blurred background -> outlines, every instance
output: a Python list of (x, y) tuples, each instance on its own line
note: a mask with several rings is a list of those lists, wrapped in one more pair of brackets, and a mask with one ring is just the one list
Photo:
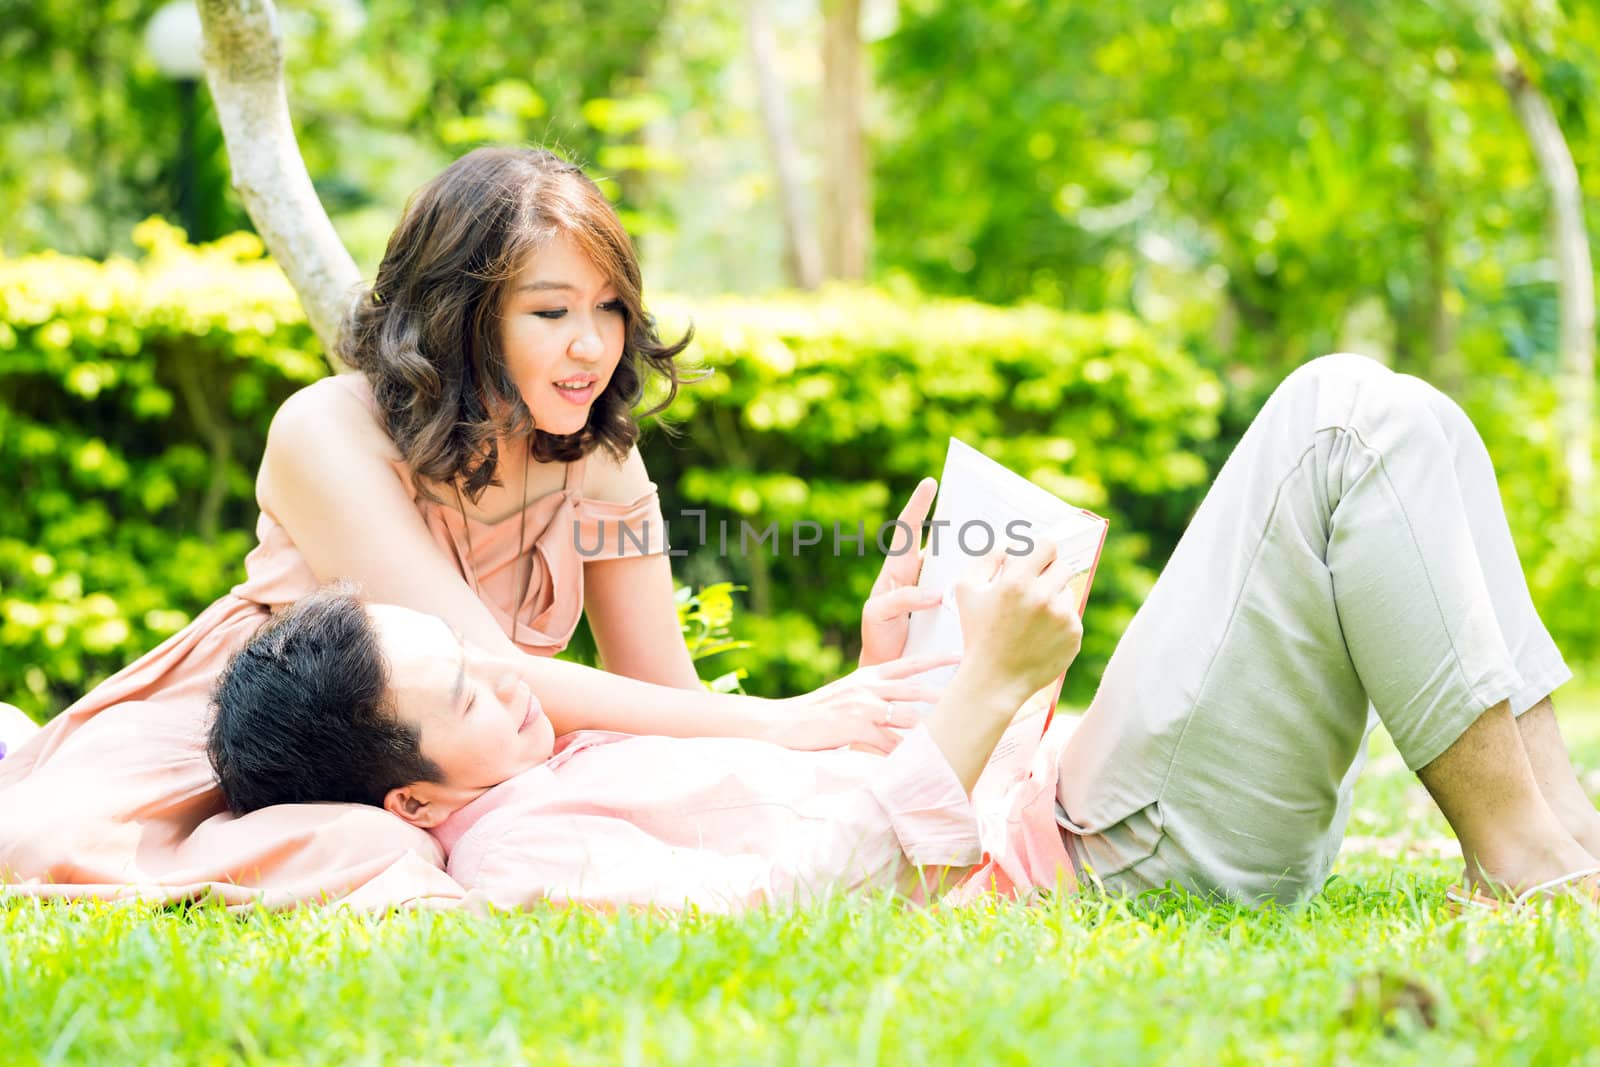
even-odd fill
[[(583, 163), (615, 201), (640, 245), (649, 299), (669, 328), (696, 323), (694, 357), (718, 372), (687, 392), (642, 446), (668, 512), (705, 507), (711, 519), (878, 525), (940, 460), (952, 432), (1114, 523), (1070, 692), (1083, 699), (1214, 472), (1266, 394), (1293, 366), (1329, 350), (1357, 350), (1434, 381), (1467, 407), (1488, 440), (1537, 601), (1572, 660), (1600, 660), (1600, 542), (1593, 504), (1593, 194), (1600, 185), (1600, 7), (1589, 0), (1030, 2), (1015, 0), (509, 0), (283, 0), (289, 108), (318, 194), (368, 277), (410, 190), (479, 143), (543, 143)], [(0, 696), (43, 718), (167, 635), (241, 578), (256, 519), (251, 481), (273, 408), (328, 367), (293, 295), (248, 230), (182, 11), (139, 0), (47, 4), (0, 0), (0, 542)], [(862, 555), (696, 552), (675, 567), (681, 583), (714, 592), (685, 606), (692, 627), (750, 642), (705, 660), (707, 677), (741, 669), (750, 692), (779, 693), (817, 684), (852, 662), (859, 605), (880, 562), (869, 536)]]

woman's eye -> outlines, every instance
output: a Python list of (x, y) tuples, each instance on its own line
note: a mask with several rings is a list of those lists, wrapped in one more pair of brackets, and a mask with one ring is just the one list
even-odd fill
[(619, 314), (625, 314), (626, 310), (625, 304), (619, 300), (615, 300), (606, 302), (600, 305), (601, 310)]
[(566, 309), (551, 309), (547, 310), (540, 310), (532, 312), (535, 316), (552, 320), (560, 319), (566, 315)]

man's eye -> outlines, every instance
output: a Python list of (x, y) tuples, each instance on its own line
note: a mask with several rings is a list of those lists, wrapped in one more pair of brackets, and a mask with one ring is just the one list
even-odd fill
[(534, 316), (552, 320), (560, 319), (566, 315), (566, 309), (552, 309), (548, 310), (541, 310), (533, 312)]

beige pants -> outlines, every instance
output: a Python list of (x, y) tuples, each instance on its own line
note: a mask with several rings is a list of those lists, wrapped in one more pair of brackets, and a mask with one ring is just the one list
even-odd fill
[(1075, 859), (1115, 892), (1137, 892), (1171, 883), (1248, 902), (1300, 900), (1320, 889), (1339, 850), (1372, 706), (1412, 770), (1430, 763), (1487, 709), (1507, 698), (1518, 715), (1572, 676), (1530, 602), (1484, 444), (1462, 411), (1434, 388), (1362, 357), (1336, 354), (1294, 371), (1273, 394), (1224, 467), (1110, 662), (1094, 701), (1063, 753), (1058, 801)]

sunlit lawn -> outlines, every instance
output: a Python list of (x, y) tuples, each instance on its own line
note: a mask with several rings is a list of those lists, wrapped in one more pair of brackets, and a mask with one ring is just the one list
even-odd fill
[[(127, 907), (0, 905), (0, 1063), (448, 1063), (975, 1063), (1600, 1063), (1600, 920), (1567, 907), (1541, 918), (1451, 917), (1442, 892), (1459, 868), (1444, 826), (1384, 739), (1377, 739), (1336, 881), (1305, 909), (1251, 913), (1170, 898), (1127, 904), (1086, 899), (917, 911), (883, 900), (836, 900), (803, 912), (671, 919), (551, 911), (485, 920), (452, 914), (406, 914), (380, 919), (320, 913), (234, 917), (218, 910), (162, 911)], [(1566, 698), (1563, 722), (1593, 792), (1600, 792), (1600, 690)]]

